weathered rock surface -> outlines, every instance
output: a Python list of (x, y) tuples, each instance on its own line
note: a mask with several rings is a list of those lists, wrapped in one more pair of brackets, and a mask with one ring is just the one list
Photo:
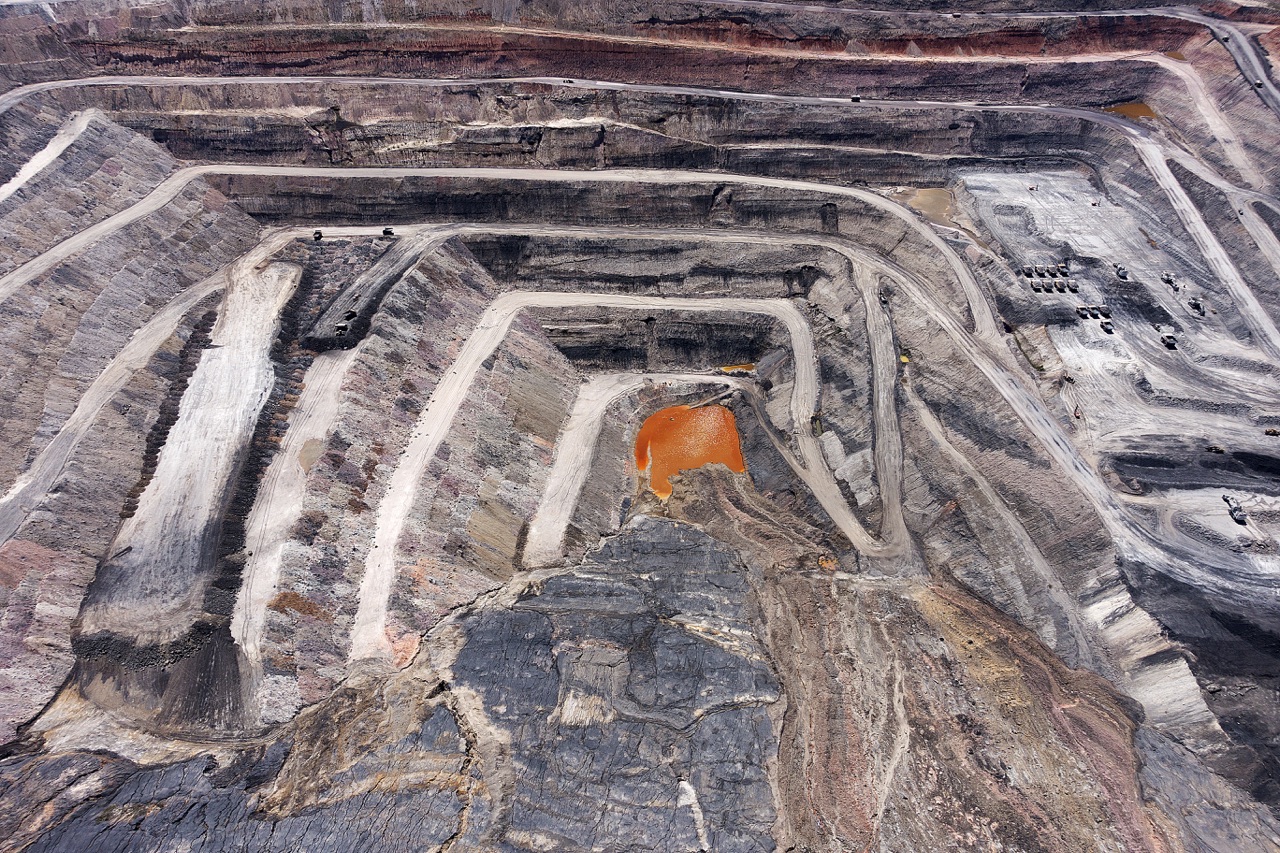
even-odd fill
[[(1148, 9), (1092, 0), (879, 10), (775, 4), (400, 3), (71, 0), (0, 6), (0, 220), (0, 741), (0, 850), (765, 850), (1272, 851), (1280, 849), (1277, 699), (1280, 549), (1280, 375), (1277, 115), (1266, 53), (1280, 19), (1266, 9)], [(648, 491), (632, 451), (639, 424), (668, 405), (722, 405), (734, 414), (746, 473), (715, 466), (680, 473), (667, 501)]]

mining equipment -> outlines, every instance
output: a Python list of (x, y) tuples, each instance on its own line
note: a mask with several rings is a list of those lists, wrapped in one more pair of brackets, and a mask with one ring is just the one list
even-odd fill
[(1210, 445), (1205, 448), (1206, 452), (1207, 452), (1219, 455), (1225, 454), (1225, 449), (1218, 445)]
[(1247, 523), (1247, 516), (1243, 508), (1238, 501), (1238, 500), (1229, 495), (1224, 494), (1222, 497), (1228, 508), (1230, 516), (1237, 524), (1244, 525)]
[(1117, 264), (1115, 267), (1115, 271), (1118, 278), (1123, 279), (1127, 279), (1129, 275), (1129, 271), (1125, 266)]
[(1034, 268), (1035, 275), (1040, 277), (1044, 277), (1046, 275), (1045, 268), (1037, 264)]
[(1168, 284), (1174, 284), (1174, 278), (1173, 274), (1167, 271), (1163, 271), (1161, 274), (1161, 282)]
[(1105, 333), (1110, 334), (1114, 334), (1114, 326), (1110, 320), (1104, 320), (1100, 322), (1100, 326)]
[(1057, 267), (1052, 265), (1047, 265), (1046, 270), (1047, 274), (1051, 277), (1055, 277), (1055, 278), (1059, 276), (1059, 271)]
[(350, 327), (348, 322), (337, 323), (335, 327), (335, 336), (342, 337), (340, 336), (345, 336)]
[(1267, 428), (1263, 431), (1265, 435), (1274, 437), (1276, 436), (1280, 436), (1280, 429), (1272, 427), (1273, 428)]
[(1262, 79), (1257, 79), (1254, 83), (1255, 88), (1261, 89), (1264, 85)]
[(1057, 266), (1061, 273), (1065, 275), (1068, 271), (1069, 267), (1069, 261), (1065, 259), (1060, 261)]
[(1033, 277), (1034, 273), (1033, 269), (1031, 265), (1022, 265), (1022, 273), (1024, 277), (1031, 278)]
[(1031, 287), (1034, 292), (1043, 292), (1044, 289), (1042, 285), (1038, 280), (1032, 279), (1031, 283)]
[(322, 240), (322, 230), (316, 229), (313, 233), (313, 240), (318, 242)]
[(1102, 317), (1109, 318), (1112, 316), (1109, 306), (1105, 305), (1097, 306), (1098, 310)]
[(382, 237), (390, 237), (394, 236), (394, 232), (392, 227), (384, 227), (382, 231)]
[(1187, 301), (1188, 306), (1197, 312), (1201, 316), (1205, 316), (1205, 309), (1201, 300), (1197, 297), (1193, 297)]
[(1066, 292), (1067, 288), (1065, 283), (1061, 280), (1057, 280), (1052, 283), (1053, 288), (1057, 292)]
[(1079, 286), (1077, 282), (1073, 279), (1066, 280), (1066, 285), (1068, 290), (1073, 293), (1079, 293)]
[(855, 95), (850, 97), (850, 101), (856, 103), (862, 102), (861, 101), (861, 97), (857, 95)]
[(811, 431), (815, 437), (821, 437), (824, 432), (824, 428), (821, 414), (820, 412), (811, 416), (810, 423)]
[(1167, 349), (1173, 350), (1177, 348), (1177, 339), (1173, 334), (1161, 334), (1160, 341)]
[(1076, 309), (1078, 315), (1083, 319), (1088, 319), (1091, 313), (1092, 313), (1089, 307), (1083, 306), (1078, 306)]

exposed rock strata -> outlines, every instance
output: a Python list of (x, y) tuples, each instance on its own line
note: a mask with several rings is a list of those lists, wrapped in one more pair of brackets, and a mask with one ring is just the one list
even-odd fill
[[(664, 2), (647, 9), (540, 4), (159, 3), (69, 2), (0, 8), (5, 83), (104, 78), (1, 99), (0, 138), (25, 186), (0, 204), (0, 229), (19, 242), (0, 275), (142, 198), (180, 164), (214, 167), (167, 204), (7, 291), (0, 380), (0, 484), (20, 486), (0, 503), (0, 666), (6, 758), (0, 764), (0, 845), (8, 849), (768, 849), (1277, 850), (1276, 803), (1277, 453), (1276, 274), (1272, 90), (1253, 77), (1275, 15), (1221, 8), (1081, 17), (942, 13)], [(734, 411), (748, 472), (686, 471), (665, 503), (646, 490), (630, 455), (637, 427), (656, 408), (710, 398)], [(294, 296), (234, 326), (259, 331), (243, 372), (223, 370), (225, 393), (210, 398), (206, 373), (233, 357), (234, 288), (281, 273), (301, 269)], [(560, 546), (527, 561), (529, 529), (564, 457), (585, 477)], [(468, 340), (506, 322), (485, 309), (510, 290), (549, 291), (582, 304), (523, 311), (486, 359), (459, 363)], [(605, 371), (625, 374), (586, 441), (565, 430), (575, 399)], [(268, 79), (110, 81), (109, 73), (273, 75)], [(435, 77), (525, 75), (543, 82), (428, 82)], [(92, 114), (83, 135), (56, 157), (57, 133)], [(218, 420), (219, 408), (250, 397), (251, 417)], [(228, 427), (206, 442), (190, 435), (203, 417)], [(678, 308), (684, 298), (739, 300), (713, 310)], [(192, 484), (190, 472), (218, 460), (216, 482)], [(454, 168), (448, 175), (332, 167)], [(304, 70), (348, 79), (290, 81)]]

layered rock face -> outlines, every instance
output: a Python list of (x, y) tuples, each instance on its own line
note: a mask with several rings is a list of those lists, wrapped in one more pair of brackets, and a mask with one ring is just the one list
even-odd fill
[[(644, 10), (583, 4), (66, 3), (0, 8), (0, 362), (0, 850), (1267, 851), (1280, 849), (1280, 598), (1280, 202), (1275, 194), (1280, 103), (1266, 51), (1280, 22), (1269, 10), (1068, 3), (876, 10), (777, 3), (661, 3)], [(635, 454), (641, 424), (671, 406), (724, 408), (689, 423), (731, 424), (744, 472), (716, 464), (679, 471), (666, 498)]]

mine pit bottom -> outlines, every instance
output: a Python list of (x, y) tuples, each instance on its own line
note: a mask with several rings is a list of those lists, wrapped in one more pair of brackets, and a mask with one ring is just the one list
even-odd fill
[(638, 471), (649, 471), (649, 487), (659, 498), (666, 499), (673, 493), (670, 478), (680, 472), (720, 462), (735, 472), (744, 473), (746, 469), (733, 413), (720, 405), (710, 405), (694, 408), (683, 404), (662, 409), (647, 418), (638, 433), (635, 445), (635, 458)]

